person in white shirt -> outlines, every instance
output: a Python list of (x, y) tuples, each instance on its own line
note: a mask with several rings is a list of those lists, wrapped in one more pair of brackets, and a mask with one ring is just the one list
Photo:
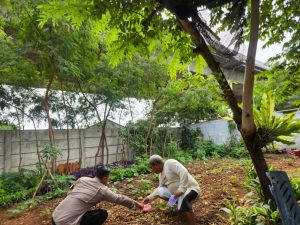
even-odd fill
[(195, 218), (192, 206), (192, 202), (196, 200), (199, 196), (201, 192), (200, 187), (198, 183), (181, 163), (174, 159), (169, 159), (164, 161), (161, 156), (157, 155), (152, 155), (149, 159), (149, 163), (153, 172), (159, 174), (159, 186), (155, 190), (155, 191), (148, 196), (143, 200), (143, 203), (146, 204), (152, 201), (157, 197), (161, 198), (165, 200), (170, 200), (171, 196), (176, 199), (177, 203), (178, 210), (184, 214), (186, 221), (188, 225), (195, 225)]

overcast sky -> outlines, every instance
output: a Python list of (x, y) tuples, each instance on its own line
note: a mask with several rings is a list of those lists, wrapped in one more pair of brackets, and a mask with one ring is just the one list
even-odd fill
[[(258, 43), (257, 50), (256, 59), (262, 62), (266, 63), (269, 58), (274, 56), (281, 52), (282, 50), (282, 44), (275, 44), (269, 47), (263, 49), (262, 47), (264, 43), (265, 42), (259, 41)], [(240, 47), (240, 53), (247, 55), (247, 49), (248, 44), (244, 44), (244, 45)]]

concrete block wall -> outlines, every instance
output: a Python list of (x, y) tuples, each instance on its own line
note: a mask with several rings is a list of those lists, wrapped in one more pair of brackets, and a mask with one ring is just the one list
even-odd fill
[[(34, 130), (26, 130), (24, 131), (0, 131), (0, 173), (7, 171), (17, 171), (20, 163), (21, 168), (30, 169), (35, 169), (38, 162), (37, 145), (40, 152), (42, 150), (43, 146), (49, 142), (48, 130), (37, 130), (37, 135)], [(80, 160), (80, 155), (82, 159), (82, 167), (94, 166), (95, 162), (95, 157), (98, 150), (98, 147), (101, 135), (101, 130), (99, 126), (95, 125), (86, 129), (78, 130), (69, 130), (69, 143), (70, 149), (69, 162), (75, 162)], [(108, 156), (105, 148), (104, 155), (104, 163), (108, 157), (108, 162), (111, 163), (122, 159), (122, 140), (118, 137), (118, 131), (123, 127), (110, 121), (108, 121), (105, 134), (106, 134), (108, 149)], [(54, 130), (54, 142), (62, 151), (62, 155), (57, 157), (57, 165), (67, 162), (68, 149), (67, 134), (67, 130)], [(101, 162), (102, 156), (102, 149), (100, 148), (99, 156), (97, 159), (97, 163)], [(131, 159), (131, 154), (127, 154), (127, 159)]]
[[(104, 162), (106, 163), (107, 157), (108, 159), (108, 163), (110, 163), (121, 160), (122, 158), (121, 149), (122, 151), (122, 141), (119, 137), (118, 133), (120, 128), (120, 126), (112, 122), (106, 125), (106, 129), (105, 133), (106, 135), (106, 139), (109, 151), (108, 150), (108, 155), (105, 147), (104, 152)], [(99, 126), (95, 125), (85, 130), (84, 141), (83, 146), (84, 144), (85, 154), (85, 160), (86, 166), (94, 166), (95, 162), (95, 157), (97, 153), (101, 135), (101, 129)], [(97, 159), (98, 163), (102, 161), (102, 148), (100, 147), (99, 155)]]
[(5, 170), (4, 169), (5, 163), (4, 165), (5, 159), (5, 154), (4, 150), (5, 146), (4, 147), (5, 143), (4, 141), (5, 139), (5, 133), (4, 131), (0, 131), (0, 172)]

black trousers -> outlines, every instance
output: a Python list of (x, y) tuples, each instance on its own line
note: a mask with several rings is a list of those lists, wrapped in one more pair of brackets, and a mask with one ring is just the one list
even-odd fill
[(184, 198), (181, 205), (180, 210), (181, 211), (185, 212), (189, 212), (193, 211), (192, 205), (191, 202), (197, 198), (198, 194), (193, 190), (191, 190)]
[[(106, 210), (100, 209), (96, 209), (98, 210), (91, 210), (86, 212), (83, 216), (81, 220), (80, 225), (99, 225), (103, 224), (106, 220), (108, 216), (108, 214)], [(56, 225), (55, 223), (52, 218), (52, 224), (55, 225)]]

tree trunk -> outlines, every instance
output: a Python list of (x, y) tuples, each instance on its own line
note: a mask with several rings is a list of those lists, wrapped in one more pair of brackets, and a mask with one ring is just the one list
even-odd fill
[(107, 142), (106, 134), (104, 132), (104, 140), (106, 151), (106, 157), (107, 155), (106, 160), (106, 165), (108, 165), (109, 161), (109, 150)]
[(64, 94), (62, 82), (61, 83), (61, 87), (63, 102), (66, 116), (67, 132), (67, 158), (66, 165), (67, 163), (66, 170), (66, 174), (69, 174), (69, 167), (70, 151), (70, 136), (68, 116), (68, 110), (66, 104), (65, 96)]
[(33, 122), (35, 135), (36, 147), (38, 158), (40, 168), (42, 166), (41, 162), (41, 158), (39, 150), (38, 139), (37, 129), (36, 126), (35, 122), (33, 118), (31, 118), (32, 122)]
[[(99, 156), (100, 152), (100, 148), (102, 145), (103, 141), (103, 137), (102, 132), (100, 138), (97, 151), (95, 157), (95, 167), (97, 164), (97, 157)], [(103, 162), (103, 157), (102, 159), (102, 164)]]
[[(115, 161), (118, 162), (118, 155), (119, 151), (120, 139), (120, 135), (118, 132), (118, 139), (117, 143), (116, 156)], [(119, 118), (119, 124), (120, 124), (123, 111), (123, 109), (121, 109), (121, 112)]]
[(266, 162), (262, 151), (261, 148), (257, 148), (255, 140), (246, 138), (247, 137), (243, 137), (244, 142), (252, 160), (253, 164), (258, 176), (262, 189), (264, 196), (265, 203), (266, 202), (273, 198), (271, 193), (269, 189), (269, 181), (266, 175), (267, 170), (268, 172), (268, 167)]
[(150, 115), (150, 119), (148, 125), (148, 129), (147, 134), (145, 140), (146, 147), (145, 148), (145, 152), (147, 156), (148, 154), (148, 149), (149, 151), (149, 155), (151, 155), (152, 140), (149, 140), (150, 137), (151, 139), (153, 138), (149, 135), (152, 135), (152, 128), (153, 130), (155, 125), (153, 123), (154, 117), (154, 113), (156, 109), (156, 106), (161, 97), (161, 95), (159, 95), (155, 101), (153, 103), (152, 109)]
[(79, 138), (79, 165), (81, 169), (82, 167), (82, 154), (83, 156), (82, 145), (81, 134), (81, 130), (79, 128), (78, 123), (77, 126)]
[(19, 113), (16, 111), (18, 123), (19, 130), (18, 128), (19, 140), (19, 160), (18, 171), (22, 170), (21, 169), (22, 159), (22, 145), (21, 130), (21, 122), (19, 117)]
[[(223, 97), (229, 105), (233, 113), (233, 118), (238, 128), (242, 135), (244, 141), (246, 145), (248, 151), (250, 155), (261, 184), (265, 199), (266, 200), (273, 198), (268, 186), (269, 183), (267, 178), (265, 172), (267, 172), (267, 165), (262, 152), (261, 148), (254, 149), (259, 146), (255, 141), (254, 137), (250, 132), (250, 135), (245, 136), (245, 135), (242, 129), (242, 111), (238, 104), (233, 92), (228, 83), (223, 72), (211, 53), (203, 38), (199, 33), (196, 28), (192, 23), (187, 20), (179, 20), (180, 24), (184, 30), (190, 34), (197, 47), (194, 53), (200, 53), (203, 57), (212, 71), (223, 93)], [(253, 0), (252, 6), (254, 11), (253, 10), (252, 17), (258, 14), (258, 0)], [(248, 91), (248, 98), (253, 92), (253, 83), (248, 84), (248, 88), (252, 88), (252, 90)], [(251, 60), (254, 64), (255, 60), (255, 57), (249, 60), (249, 68), (251, 68)], [(251, 103), (250, 109), (252, 109), (252, 95), (251, 100), (247, 99), (247, 104)], [(253, 130), (253, 125), (250, 125), (250, 131)], [(251, 44), (251, 47), (256, 47), (256, 45)], [(252, 33), (256, 29), (251, 28)], [(253, 26), (255, 26), (256, 22), (255, 20)], [(249, 77), (248, 76), (247, 81), (248, 82)], [(253, 115), (252, 118), (253, 121)]]
[[(54, 135), (52, 127), (50, 114), (49, 109), (49, 94), (51, 87), (53, 81), (55, 76), (55, 62), (54, 55), (52, 54), (49, 56), (51, 65), (50, 73), (50, 77), (46, 90), (44, 101), (44, 105), (47, 116), (48, 124), (48, 131), (49, 141), (52, 146), (54, 143)], [(53, 159), (52, 162), (52, 171), (54, 174), (55, 170), (55, 164), (56, 159)]]
[(254, 73), (256, 52), (258, 39), (259, 23), (259, 0), (251, 0), (251, 18), (250, 39), (247, 56), (245, 72), (244, 79), (243, 102), (242, 121), (242, 132), (243, 138), (249, 152), (261, 184), (264, 196), (266, 202), (270, 199), (272, 199), (272, 195), (269, 190), (269, 181), (266, 175), (268, 169), (261, 147), (260, 143), (255, 143), (258, 141), (255, 139), (256, 131), (256, 127), (254, 122), (253, 113), (253, 99), (254, 77)]
[(254, 135), (256, 130), (253, 117), (253, 99), (254, 77), (254, 72), (256, 52), (258, 39), (259, 17), (259, 0), (251, 0), (251, 22), (250, 35), (250, 39), (247, 56), (245, 72), (244, 77), (243, 102), (242, 121), (242, 129), (246, 137), (250, 136), (250, 137)]

